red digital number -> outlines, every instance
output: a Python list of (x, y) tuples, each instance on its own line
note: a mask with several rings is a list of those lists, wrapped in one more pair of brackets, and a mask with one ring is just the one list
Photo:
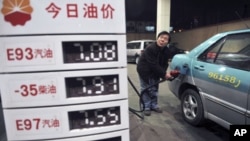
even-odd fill
[(12, 61), (17, 60), (19, 61), (24, 59), (24, 58), (28, 60), (32, 60), (33, 59), (33, 55), (32, 51), (33, 52), (32, 48), (24, 48), (26, 49), (18, 48), (14, 49), (12, 48), (8, 48), (7, 51), (7, 57), (8, 61)]
[(28, 85), (21, 85), (21, 87), (20, 87), (22, 90), (21, 95), (24, 96), (28, 96), (29, 94), (33, 96), (36, 96), (38, 94), (37, 85), (35, 84), (32, 84)]
[[(38, 130), (39, 128), (40, 118), (35, 118), (31, 120), (29, 119), (22, 119), (24, 120), (20, 119), (16, 120), (16, 128), (18, 131), (25, 130), (31, 130), (33, 127), (34, 126), (34, 129)], [(35, 124), (35, 126), (33, 125)]]

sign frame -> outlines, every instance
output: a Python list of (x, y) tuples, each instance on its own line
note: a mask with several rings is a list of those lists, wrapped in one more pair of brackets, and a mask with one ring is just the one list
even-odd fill
[[(21, 109), (3, 109), (4, 115), (6, 128), (6, 132), (9, 140), (30, 140), (43, 139), (41, 140), (69, 137), (73, 137), (89, 135), (98, 134), (116, 131), (121, 130), (128, 130), (129, 127), (128, 102), (127, 100), (120, 100), (116, 101), (97, 103), (78, 105), (63, 106), (53, 107), (37, 108)], [(120, 114), (121, 122), (119, 125), (115, 125), (103, 127), (98, 127), (87, 129), (76, 129), (70, 130), (68, 116), (68, 112), (73, 111), (78, 111), (93, 109), (100, 109), (110, 107), (117, 107), (118, 105), (120, 108)], [(37, 118), (42, 118), (46, 118), (50, 119), (55, 118), (59, 121), (60, 128), (53, 129), (49, 130), (50, 129), (39, 130), (41, 126), (33, 125), (37, 123), (33, 123), (32, 130), (27, 132), (24, 124), (25, 120), (31, 120)], [(18, 134), (17, 127), (19, 125), (22, 130)], [(17, 120), (20, 121), (17, 125)], [(37, 127), (37, 130), (33, 129)]]
[[(78, 69), (97, 69), (101, 68), (122, 67), (127, 65), (126, 58), (126, 35), (60, 35), (62, 36), (56, 35), (58, 36), (36, 36), (0, 37), (0, 46), (1, 44), (0, 52), (3, 52), (3, 55), (0, 56), (1, 61), (0, 64), (0, 73), (21, 72), (47, 71), (69, 70)], [(117, 41), (117, 54), (118, 60), (116, 61), (101, 62), (69, 63), (64, 63), (64, 59), (62, 47), (62, 42), (66, 41), (75, 41), (76, 43), (82, 41), (91, 41), (95, 42), (102, 41)], [(46, 50), (50, 50), (50, 58), (48, 57), (43, 58), (35, 53), (39, 52), (39, 48), (41, 53), (41, 51)], [(20, 54), (23, 53), (20, 58)]]
[[(127, 68), (120, 68), (118, 69), (109, 69), (95, 70), (73, 71), (54, 72), (38, 73), (29, 73), (7, 74), (0, 74), (0, 87), (2, 95), (2, 104), (3, 108), (13, 108), (28, 107), (49, 106), (77, 104), (81, 104), (107, 101), (123, 99), (128, 99), (127, 81), (122, 81), (127, 79)], [(115, 94), (105, 95), (98, 95), (86, 97), (81, 96), (77, 97), (71, 97), (67, 98), (65, 79), (70, 77), (74, 77), (99, 76), (107, 76), (110, 75), (118, 75), (118, 84), (119, 93)], [(55, 89), (56, 87), (56, 93), (39, 94), (39, 87), (47, 86), (52, 84)], [(28, 86), (24, 88), (30, 93), (26, 96), (20, 95), (24, 91), (23, 85)], [(33, 91), (38, 91), (35, 95), (31, 95)], [(32, 88), (31, 83), (33, 86)]]

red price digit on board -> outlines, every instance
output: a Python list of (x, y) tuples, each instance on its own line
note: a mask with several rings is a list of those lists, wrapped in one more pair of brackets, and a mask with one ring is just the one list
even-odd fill
[(18, 131), (25, 130), (30, 130), (34, 129), (38, 130), (39, 128), (40, 118), (34, 118), (32, 119), (20, 119), (16, 120), (16, 128)]
[(9, 48), (5, 51), (7, 51), (7, 57), (8, 61), (13, 61), (17, 60), (20, 61), (24, 59), (31, 60), (32, 60), (34, 55), (33, 56), (33, 52), (32, 48), (23, 48), (25, 49), (19, 48)]
[(20, 89), (21, 88), (22, 89), (21, 94), (23, 96), (28, 96), (29, 95), (36, 96), (38, 93), (37, 85), (35, 84), (31, 84), (29, 85), (21, 85)]

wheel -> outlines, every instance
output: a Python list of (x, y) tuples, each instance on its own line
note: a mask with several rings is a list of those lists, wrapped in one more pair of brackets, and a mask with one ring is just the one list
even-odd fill
[(139, 60), (139, 56), (137, 56), (135, 60), (135, 63), (138, 64)]
[(203, 124), (205, 119), (204, 118), (204, 111), (201, 99), (199, 95), (195, 90), (191, 89), (188, 89), (183, 92), (181, 100), (181, 105), (182, 115), (185, 121), (192, 125), (197, 126), (201, 125)]

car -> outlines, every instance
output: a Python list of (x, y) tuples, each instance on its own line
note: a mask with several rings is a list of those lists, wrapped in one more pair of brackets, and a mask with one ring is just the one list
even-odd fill
[(170, 82), (167, 83), (170, 90), (180, 101), (182, 115), (185, 121), (194, 126), (202, 126), (206, 121), (210, 120), (227, 129), (230, 129), (230, 125), (250, 125), (250, 29), (229, 31), (216, 34), (194, 48), (187, 54), (178, 54), (174, 56), (168, 70), (172, 71), (175, 70), (180, 72), (178, 77)]
[(137, 40), (129, 41), (127, 44), (127, 62), (134, 63), (136, 63), (137, 64), (139, 60), (139, 58), (144, 49), (150, 44), (155, 42), (155, 40), (146, 39), (144, 40)]

